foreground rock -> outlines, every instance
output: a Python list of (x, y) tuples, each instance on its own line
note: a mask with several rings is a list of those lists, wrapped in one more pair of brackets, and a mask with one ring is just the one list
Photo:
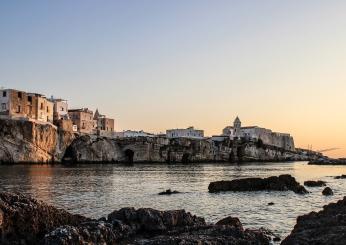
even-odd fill
[(310, 244), (323, 244), (330, 245), (328, 244), (338, 245), (345, 244), (346, 236), (346, 196), (344, 199), (334, 203), (324, 206), (323, 210), (318, 213), (314, 212), (298, 217), (297, 222), (293, 230), (289, 236), (282, 242), (283, 245)]
[(227, 217), (216, 224), (207, 224), (203, 218), (192, 215), (184, 210), (160, 211), (148, 208), (135, 209), (131, 208), (124, 208), (113, 212), (106, 217), (99, 220), (90, 219), (80, 216), (71, 214), (22, 195), (6, 193), (0, 193), (0, 244), (53, 244), (57, 245), (78, 244), (167, 244), (171, 245), (180, 244), (269, 244), (271, 238), (266, 231), (244, 229), (238, 218)]
[(305, 186), (312, 187), (319, 187), (326, 186), (326, 182), (319, 180), (317, 181), (305, 181), (304, 184)]
[(333, 195), (334, 194), (331, 188), (330, 187), (326, 187), (322, 192), (323, 195), (328, 196)]
[(219, 192), (224, 191), (262, 191), (266, 190), (271, 191), (285, 191), (290, 190), (296, 193), (301, 194), (305, 194), (309, 192), (295, 180), (295, 178), (290, 175), (281, 175), (279, 176), (274, 176), (266, 178), (251, 178), (237, 179), (229, 181), (223, 181), (211, 182), (208, 188), (211, 193)]
[(0, 193), (0, 233), (3, 239), (2, 243), (15, 244), (33, 244), (43, 238), (44, 234), (59, 226), (66, 225), (77, 225), (88, 220), (88, 219), (81, 216), (71, 214), (63, 210), (60, 210), (31, 198), (21, 195), (6, 193)]

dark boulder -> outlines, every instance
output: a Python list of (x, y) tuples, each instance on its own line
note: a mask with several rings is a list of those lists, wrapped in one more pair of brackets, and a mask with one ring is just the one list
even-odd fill
[(91, 222), (83, 223), (78, 226), (64, 226), (60, 227), (49, 233), (45, 236), (42, 243), (46, 245), (50, 245), (52, 244), (57, 245), (80, 244), (109, 244), (113, 245), (118, 244), (117, 242), (122, 237), (118, 230), (114, 229), (113, 228), (112, 224), (99, 221), (93, 221)]
[(215, 225), (219, 226), (222, 225), (232, 226), (237, 228), (241, 230), (244, 230), (243, 227), (242, 223), (240, 222), (239, 218), (228, 216), (230, 217), (227, 217), (217, 222)]
[(229, 181), (223, 181), (211, 182), (208, 188), (211, 193), (219, 192), (224, 191), (262, 191), (266, 190), (271, 191), (271, 190), (276, 191), (284, 191), (291, 190), (299, 194), (305, 194), (309, 192), (295, 180), (295, 178), (290, 175), (281, 175), (279, 176), (274, 176), (266, 178), (251, 178), (237, 179)]
[(334, 194), (331, 188), (330, 187), (326, 187), (322, 192), (322, 194), (326, 196), (333, 195)]
[(15, 194), (4, 192), (0, 192), (0, 231), (2, 243), (14, 244), (18, 243), (33, 244), (44, 237), (44, 235), (59, 226), (66, 225), (77, 225), (88, 220), (87, 218), (80, 216), (71, 214), (63, 210), (58, 209), (26, 196), (19, 194)]
[(170, 229), (178, 227), (191, 226), (197, 226), (206, 225), (205, 220), (202, 218), (195, 216), (184, 210), (163, 211), (159, 211), (154, 209), (146, 208), (142, 208), (137, 210), (133, 208), (125, 208), (115, 211), (108, 215), (108, 221), (112, 222), (112, 221), (116, 220), (120, 221), (138, 231), (143, 232), (159, 232), (166, 231)]
[(269, 201), (268, 206), (270, 206), (274, 205), (274, 202), (270, 202)]
[(290, 235), (283, 240), (282, 245), (310, 244), (341, 245), (345, 244), (346, 238), (346, 196), (344, 199), (339, 201), (336, 203), (332, 203), (323, 207), (323, 210), (318, 212), (312, 212), (308, 214), (301, 216), (297, 218), (297, 223), (294, 228)]
[(180, 192), (174, 190), (173, 192), (171, 189), (167, 189), (166, 191), (158, 193), (160, 194), (158, 195), (166, 195), (179, 194)]
[(304, 184), (305, 186), (312, 187), (319, 187), (326, 186), (326, 182), (319, 180), (317, 181), (305, 181)]

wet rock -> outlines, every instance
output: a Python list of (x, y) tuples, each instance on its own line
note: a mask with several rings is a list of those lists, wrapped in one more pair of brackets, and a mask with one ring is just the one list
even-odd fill
[(117, 244), (117, 242), (121, 237), (120, 233), (115, 229), (114, 230), (112, 224), (99, 221), (92, 221), (94, 222), (81, 223), (78, 227), (70, 226), (64, 226), (60, 227), (49, 233), (45, 236), (42, 243), (46, 245), (54, 244), (55, 245), (81, 244)]
[(33, 244), (42, 239), (44, 235), (58, 226), (67, 225), (76, 225), (89, 219), (81, 216), (71, 214), (63, 210), (60, 210), (31, 198), (24, 196), (24, 195), (2, 192), (0, 195), (0, 227), (3, 243), (14, 244), (18, 243)]
[(322, 192), (322, 194), (326, 196), (333, 195), (333, 192), (331, 188), (330, 187), (326, 187)]
[(183, 210), (162, 211), (146, 208), (139, 209), (129, 208), (124, 208), (109, 214), (108, 219), (102, 218), (98, 220), (88, 219), (84, 217), (71, 214), (22, 195), (6, 193), (0, 193), (0, 244), (43, 244), (47, 245), (90, 244), (167, 244), (171, 245), (190, 244), (269, 244), (270, 238), (266, 233), (260, 230), (245, 230), (238, 218), (228, 217), (222, 220), (217, 225), (205, 223), (204, 219), (193, 215)]
[(305, 194), (309, 192), (295, 180), (295, 178), (290, 175), (281, 175), (279, 176), (274, 176), (266, 178), (251, 178), (237, 179), (229, 181), (223, 181), (211, 182), (208, 188), (211, 193), (219, 192), (224, 191), (262, 191), (266, 190), (271, 191), (271, 190), (278, 191), (284, 191), (291, 190), (299, 194)]
[(226, 244), (243, 245), (251, 245), (255, 244), (260, 245), (265, 245), (270, 244), (270, 238), (265, 235), (259, 230), (248, 230), (242, 231), (235, 227), (229, 226), (207, 226), (189, 231), (157, 236), (152, 238), (146, 239), (141, 238), (134, 241), (133, 244), (150, 245), (168, 245), (195, 244), (222, 245)]
[(305, 186), (312, 187), (319, 187), (326, 186), (326, 182), (319, 180), (317, 181), (305, 181), (304, 184)]
[(346, 197), (345, 197), (336, 203), (332, 203), (323, 207), (323, 210), (318, 212), (312, 212), (308, 214), (301, 216), (297, 218), (297, 222), (293, 230), (289, 236), (285, 238), (281, 245), (311, 244), (338, 245), (345, 244), (346, 236)]
[(191, 226), (197, 226), (206, 225), (205, 220), (202, 218), (193, 215), (183, 210), (164, 211), (160, 211), (148, 208), (142, 208), (137, 210), (133, 208), (125, 208), (115, 211), (108, 215), (108, 221), (112, 221), (116, 220), (120, 221), (138, 231), (153, 232), (159, 232), (166, 231), (170, 229), (178, 227)]
[(215, 225), (223, 225), (232, 226), (237, 228), (241, 230), (244, 230), (241, 222), (240, 222), (239, 218), (228, 216), (230, 217), (227, 217), (217, 222)]
[(166, 195), (179, 194), (180, 192), (174, 190), (173, 192), (171, 189), (167, 189), (166, 191), (158, 193), (160, 194), (158, 195)]
[(346, 179), (346, 175), (342, 175), (340, 176), (336, 176), (335, 179)]

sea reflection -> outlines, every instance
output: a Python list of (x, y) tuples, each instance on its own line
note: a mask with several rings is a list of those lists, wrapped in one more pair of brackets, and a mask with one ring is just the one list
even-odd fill
[[(236, 165), (226, 164), (194, 164), (188, 165), (178, 164), (174, 165), (136, 164), (131, 166), (123, 165), (79, 165), (70, 167), (59, 165), (26, 165), (0, 166), (0, 191), (6, 190), (27, 193), (40, 200), (72, 212), (96, 218), (106, 215), (116, 209), (129, 206), (137, 207), (150, 207), (160, 209), (185, 209), (197, 215), (205, 217), (208, 221), (213, 222), (228, 215), (237, 216), (248, 227), (266, 227), (282, 235), (288, 234), (295, 224), (296, 217), (314, 210), (319, 210), (323, 205), (342, 198), (345, 194), (346, 180), (336, 180), (331, 176), (346, 174), (346, 166), (311, 166), (302, 161), (292, 163), (256, 163)], [(266, 177), (281, 174), (291, 174), (301, 182), (311, 179), (322, 179), (334, 190), (335, 196), (325, 197), (321, 195), (322, 188), (310, 188), (311, 193), (304, 196), (289, 192), (272, 192), (208, 193), (208, 186), (211, 181), (250, 177)], [(184, 193), (171, 196), (160, 196), (156, 193), (170, 188)], [(267, 206), (268, 202), (275, 202), (274, 206)]]

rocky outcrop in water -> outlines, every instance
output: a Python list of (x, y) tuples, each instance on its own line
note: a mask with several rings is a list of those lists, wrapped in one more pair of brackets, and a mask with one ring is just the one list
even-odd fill
[(344, 199), (337, 202), (324, 206), (322, 211), (316, 212), (312, 212), (308, 214), (301, 216), (297, 218), (297, 223), (294, 228), (290, 235), (282, 242), (282, 245), (308, 245), (312, 244), (335, 245), (341, 245), (345, 244), (346, 236), (346, 196)]
[(326, 157), (322, 157), (324, 158), (319, 158), (308, 162), (310, 163), (307, 164), (312, 165), (346, 165), (346, 160), (345, 158), (335, 159), (330, 158)]
[(215, 224), (207, 224), (203, 218), (195, 216), (183, 210), (162, 211), (146, 208), (139, 209), (125, 208), (113, 212), (106, 218), (95, 220), (72, 214), (19, 194), (0, 193), (0, 244), (53, 244), (57, 245), (78, 244), (168, 244), (172, 245), (187, 244), (269, 244), (270, 238), (266, 231), (245, 229), (237, 218), (229, 217)]
[(332, 189), (330, 187), (326, 187), (322, 192), (323, 195), (328, 196), (333, 195), (334, 194)]
[(319, 187), (326, 186), (326, 182), (319, 180), (317, 181), (305, 181), (304, 184), (305, 186), (312, 187)]
[(281, 175), (279, 176), (274, 176), (266, 178), (251, 178), (237, 179), (229, 181), (221, 181), (211, 182), (208, 188), (209, 192), (216, 193), (214, 192), (231, 191), (237, 192), (242, 191), (265, 191), (263, 190), (272, 191), (286, 191), (290, 190), (296, 193), (301, 194), (305, 194), (309, 192), (295, 180), (295, 178), (290, 175)]

